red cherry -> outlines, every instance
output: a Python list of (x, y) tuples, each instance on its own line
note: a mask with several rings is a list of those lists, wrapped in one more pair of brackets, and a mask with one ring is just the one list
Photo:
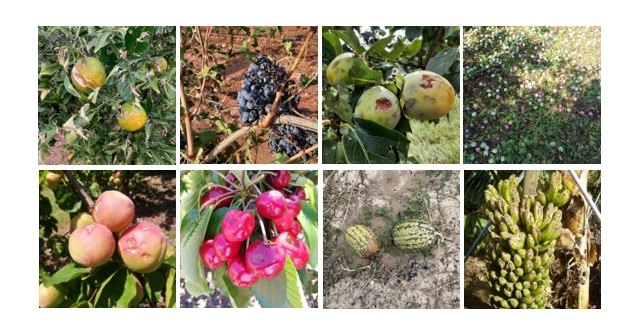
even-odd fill
[(242, 257), (238, 256), (227, 262), (228, 270), (228, 274), (230, 279), (233, 284), (239, 287), (249, 287), (257, 282), (258, 278), (253, 272), (248, 269)]
[(222, 233), (217, 233), (213, 239), (214, 243), (214, 248), (216, 253), (219, 258), (223, 261), (231, 259), (236, 256), (239, 252), (241, 247), (241, 242), (232, 242), (228, 241)]
[(214, 246), (214, 241), (215, 240), (212, 239), (204, 241), (204, 242), (200, 249), (200, 257), (206, 268), (212, 269), (216, 269), (224, 262), (216, 253)]
[(245, 262), (248, 269), (249, 269), (260, 278), (270, 279), (279, 275), (283, 268), (285, 260), (285, 253), (279, 245), (275, 244), (266, 244), (256, 241), (251, 244), (247, 249), (245, 255)]
[(272, 220), (283, 216), (286, 212), (287, 207), (284, 195), (279, 191), (275, 190), (271, 190), (263, 193), (257, 198), (256, 203), (257, 210), (260, 215), (265, 218)]
[(274, 239), (274, 243), (278, 244), (284, 250), (285, 254), (289, 256), (292, 261), (297, 269), (304, 268), (308, 262), (310, 256), (308, 247), (305, 242), (298, 238), (294, 235), (288, 232), (283, 232)]
[(286, 214), (279, 218), (272, 221), (273, 222), (279, 234), (286, 231), (293, 233), (291, 234), (297, 235), (300, 231), (300, 225), (295, 218), (289, 209)]
[(221, 231), (229, 242), (241, 242), (246, 240), (252, 233), (255, 227), (255, 220), (252, 213), (233, 209), (227, 212), (223, 218)]
[(203, 196), (201, 200), (201, 207), (205, 207), (212, 206), (214, 211), (219, 208), (224, 207), (228, 207), (232, 201), (232, 196), (225, 199), (221, 199), (226, 196), (227, 196), (228, 192), (227, 190), (219, 186), (215, 186)]
[(266, 180), (268, 184), (277, 189), (282, 189), (286, 187), (289, 183), (291, 179), (290, 173), (288, 171), (284, 170), (279, 170), (277, 171), (272, 171), (276, 173), (276, 175), (270, 175), (272, 174), (267, 175)]
[(292, 196), (296, 196), (298, 199), (302, 200), (306, 200), (306, 193), (303, 187), (295, 187), (293, 191)]
[(285, 200), (287, 207), (287, 211), (291, 211), (294, 217), (297, 217), (301, 210), (301, 203), (299, 199), (294, 196), (295, 197), (290, 197)]
[(229, 187), (234, 184), (238, 181), (237, 177), (232, 173), (230, 172), (226, 175), (225, 180), (225, 184), (228, 188)]

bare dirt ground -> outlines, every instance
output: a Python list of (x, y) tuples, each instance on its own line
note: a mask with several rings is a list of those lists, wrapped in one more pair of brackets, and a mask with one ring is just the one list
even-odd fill
[[(185, 41), (185, 49), (183, 71), (181, 78), (191, 113), (198, 111), (197, 115), (192, 122), (194, 137), (212, 131), (219, 134), (207, 149), (211, 149), (229, 133), (227, 126), (238, 128), (242, 126), (239, 121), (239, 110), (236, 96), (241, 89), (245, 73), (251, 64), (251, 60), (246, 57), (245, 51), (267, 55), (286, 70), (294, 62), (298, 52), (302, 46), (308, 31), (312, 27), (284, 27), (281, 33), (276, 33), (272, 36), (267, 33), (259, 33), (255, 39), (258, 44), (254, 46), (247, 34), (239, 28), (233, 29), (226, 27), (198, 27), (201, 36), (207, 43), (204, 47), (215, 64), (207, 64), (211, 68), (221, 65), (219, 72), (223, 82), (218, 88), (211, 79), (207, 79), (203, 87), (203, 80), (198, 77), (203, 68), (202, 46), (198, 43), (190, 27), (182, 27), (181, 32)], [(317, 78), (318, 46), (317, 38), (315, 34), (311, 39), (307, 50), (291, 77), (301, 87), (300, 79), (302, 75), (310, 79)], [(318, 86), (314, 83), (301, 92), (298, 112), (307, 119), (317, 121), (318, 107)], [(273, 159), (267, 143), (265, 142), (252, 148), (251, 153), (255, 163), (268, 163)], [(288, 52), (283, 46), (283, 42), (292, 42)], [(264, 140), (268, 140), (268, 132), (259, 137)], [(223, 121), (225, 126), (221, 126), (219, 120)]]
[[(324, 191), (324, 308), (459, 308), (459, 262), (460, 256), (459, 233), (459, 171), (326, 171)], [(398, 249), (391, 243), (391, 233), (393, 226), (402, 220), (411, 218), (420, 219), (432, 222), (443, 238), (428, 249), (418, 252), (409, 252)], [(353, 224), (366, 224), (376, 233), (382, 247), (371, 261), (360, 258), (351, 251), (346, 243), (344, 231)]]

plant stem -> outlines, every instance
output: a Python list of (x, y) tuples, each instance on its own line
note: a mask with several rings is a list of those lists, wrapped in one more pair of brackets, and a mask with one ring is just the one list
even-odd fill
[(94, 210), (95, 203), (91, 197), (81, 184), (77, 180), (74, 175), (74, 171), (63, 171), (72, 188), (80, 195), (82, 199), (88, 207), (88, 213), (92, 215), (93, 208)]
[(262, 219), (260, 215), (259, 215), (256, 210), (256, 215), (258, 218), (262, 233), (263, 237), (263, 242), (265, 245), (268, 244), (268, 240), (267, 238), (266, 231), (263, 220)]

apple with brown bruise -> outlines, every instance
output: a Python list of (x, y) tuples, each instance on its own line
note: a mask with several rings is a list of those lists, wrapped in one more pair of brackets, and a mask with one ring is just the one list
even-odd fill
[(391, 129), (395, 128), (401, 117), (401, 113), (398, 98), (390, 91), (382, 86), (374, 86), (363, 92), (359, 99), (354, 112), (354, 117), (368, 120)]
[(448, 114), (454, 104), (456, 94), (454, 89), (447, 79), (435, 73), (428, 71), (417, 71), (407, 74), (404, 78), (404, 85), (402, 93), (402, 98), (404, 101), (403, 111), (407, 117), (422, 121), (431, 120), (436, 120)]
[(164, 261), (168, 243), (168, 239), (160, 227), (153, 223), (141, 221), (125, 231), (120, 237), (118, 241), (118, 251), (126, 267), (135, 272), (142, 273), (149, 273), (158, 269)]

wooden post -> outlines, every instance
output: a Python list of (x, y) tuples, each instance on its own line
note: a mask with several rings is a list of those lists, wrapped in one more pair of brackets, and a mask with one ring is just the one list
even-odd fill
[[(582, 231), (582, 237), (579, 242), (578, 249), (579, 247), (579, 258), (578, 262), (579, 266), (581, 279), (578, 294), (578, 309), (588, 309), (589, 307), (590, 269), (587, 252), (590, 236), (590, 229), (588, 219), (588, 215), (586, 215), (586, 206), (584, 206), (583, 210)], [(588, 178), (588, 171), (584, 170), (580, 175), (580, 183), (586, 187)], [(581, 203), (586, 204), (586, 200)]]

